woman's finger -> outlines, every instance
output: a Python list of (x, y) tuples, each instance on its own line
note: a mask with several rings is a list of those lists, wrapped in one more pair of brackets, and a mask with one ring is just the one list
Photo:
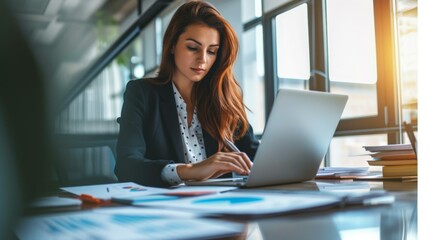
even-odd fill
[(250, 161), (245, 153), (242, 153), (235, 152), (231, 153), (227, 153), (229, 158), (226, 159), (230, 161), (231, 161), (242, 169), (242, 171), (237, 173), (244, 174), (248, 174), (250, 171), (249, 163)]

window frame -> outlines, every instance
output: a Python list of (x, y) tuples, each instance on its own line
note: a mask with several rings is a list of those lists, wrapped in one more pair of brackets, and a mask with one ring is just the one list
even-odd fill
[[(375, 132), (384, 132), (388, 134), (388, 143), (399, 143), (397, 131), (399, 128), (397, 111), (396, 84), (397, 69), (395, 63), (396, 55), (392, 4), (391, 0), (374, 0), (374, 20), (376, 48), (377, 78), (376, 89), (377, 87), (377, 108), (378, 112), (377, 116), (360, 117), (341, 119), (335, 135), (338, 136), (371, 134)], [(268, 117), (277, 91), (279, 86), (279, 80), (277, 76), (277, 69), (275, 51), (275, 17), (300, 5), (306, 3), (308, 8), (309, 39), (310, 57), (310, 69), (309, 90), (329, 92), (330, 88), (328, 62), (327, 53), (326, 4), (326, 0), (321, 1), (317, 0), (298, 0), (285, 3), (277, 8), (263, 14), (260, 18), (262, 23), (264, 35), (265, 66), (266, 90), (265, 88), (266, 100), (266, 120)], [(253, 23), (259, 19), (255, 19), (248, 22), (248, 24)]]

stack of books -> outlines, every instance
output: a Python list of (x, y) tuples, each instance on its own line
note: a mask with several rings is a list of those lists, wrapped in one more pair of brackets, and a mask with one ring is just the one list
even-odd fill
[(382, 171), (383, 177), (398, 177), (413, 176), (417, 176), (417, 157), (411, 144), (391, 144), (393, 145), (373, 146), (364, 146), (365, 150), (369, 152), (372, 159), (367, 161), (370, 166), (382, 166)]

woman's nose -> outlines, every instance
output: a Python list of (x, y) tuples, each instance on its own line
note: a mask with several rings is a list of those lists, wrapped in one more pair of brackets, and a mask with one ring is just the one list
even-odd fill
[(205, 51), (201, 51), (198, 55), (198, 59), (197, 60), (201, 63), (205, 63), (207, 60), (207, 53)]

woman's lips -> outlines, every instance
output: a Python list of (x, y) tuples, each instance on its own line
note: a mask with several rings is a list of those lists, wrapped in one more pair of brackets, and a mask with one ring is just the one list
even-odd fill
[(205, 69), (199, 68), (191, 68), (191, 70), (198, 74), (201, 74), (205, 72)]

